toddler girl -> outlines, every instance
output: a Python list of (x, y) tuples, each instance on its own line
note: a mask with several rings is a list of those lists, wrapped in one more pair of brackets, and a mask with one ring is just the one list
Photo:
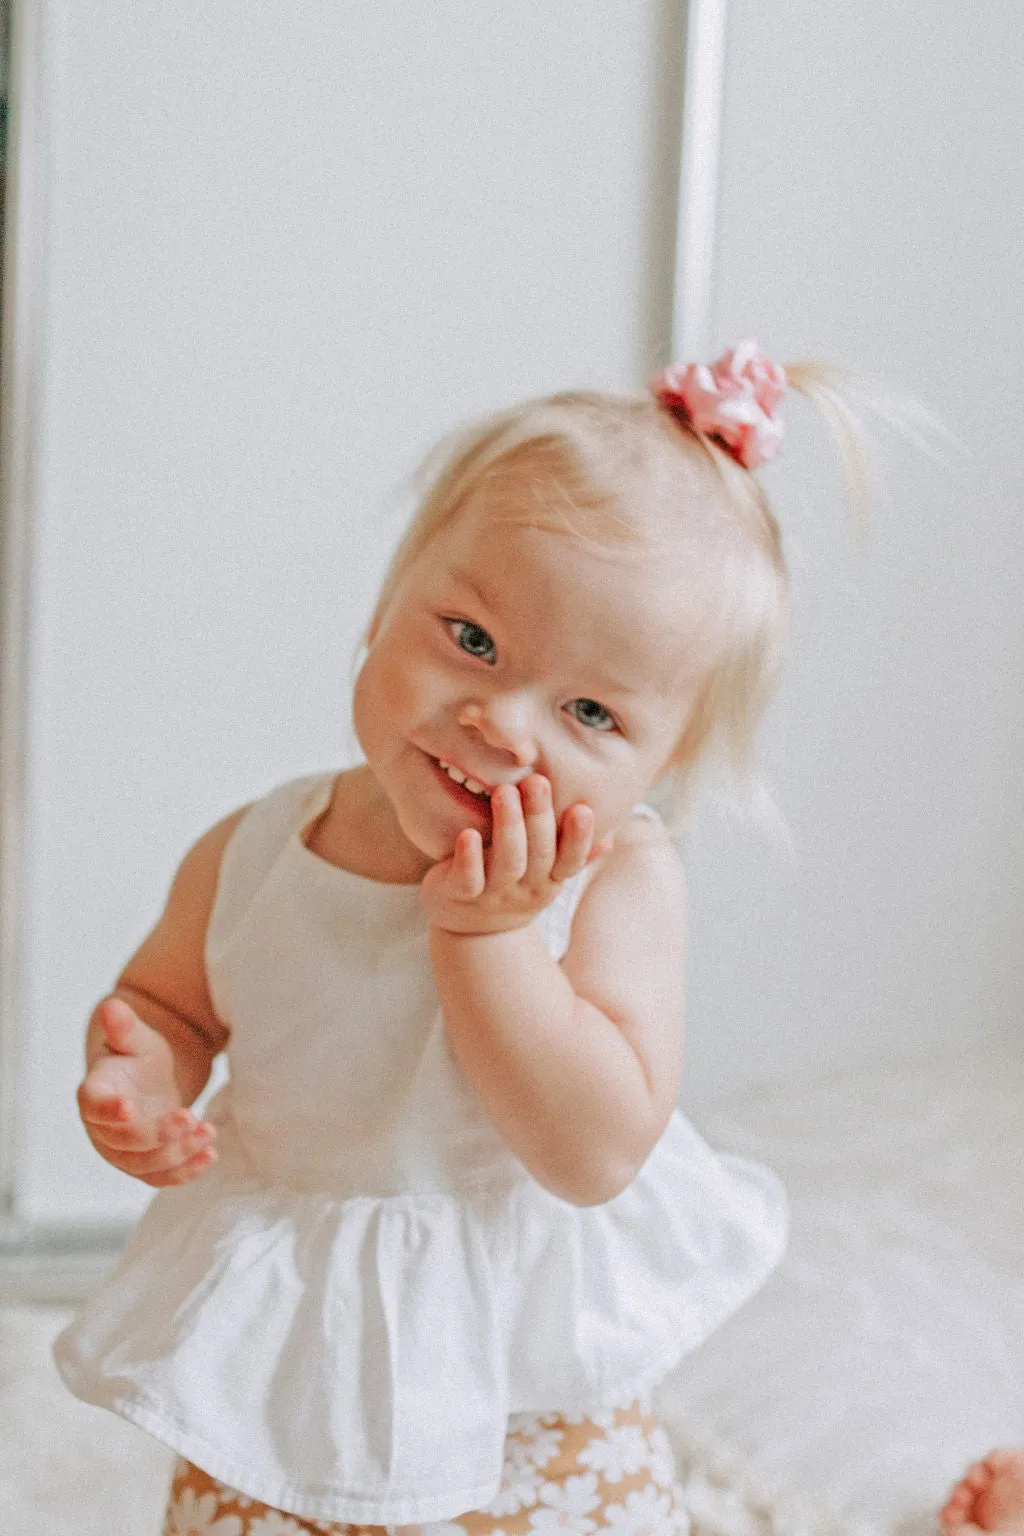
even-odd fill
[[(651, 1388), (762, 1284), (785, 1247), (786, 1201), (776, 1177), (748, 1160), (715, 1154), (680, 1114), (686, 902), (683, 868), (670, 835), (689, 807), (696, 769), (718, 745), (749, 775), (753, 737), (784, 652), (788, 583), (777, 524), (752, 471), (777, 451), (786, 375), (748, 341), (712, 365), (667, 369), (641, 399), (582, 392), (529, 401), (479, 423), (447, 446), (382, 584), (354, 691), (353, 718), (364, 762), (285, 784), (212, 827), (183, 859), (161, 918), (90, 1019), (78, 1105), (93, 1146), (113, 1165), (158, 1189), (115, 1271), (58, 1339), (55, 1360), (71, 1391), (134, 1422), (178, 1452), (165, 1532), (249, 1536), (401, 1525), (459, 1536), (559, 1528), (664, 1533), (687, 1530), (667, 1436), (652, 1412)], [(826, 371), (801, 364), (788, 378), (838, 422), (847, 453), (859, 442)], [(223, 1049), (231, 1074), (200, 1123), (190, 1109)]]

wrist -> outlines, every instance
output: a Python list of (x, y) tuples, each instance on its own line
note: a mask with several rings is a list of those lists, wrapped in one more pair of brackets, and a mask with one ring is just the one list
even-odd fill
[(507, 915), (484, 918), (478, 913), (467, 913), (463, 924), (456, 919), (442, 923), (432, 922), (429, 930), (432, 937), (436, 934), (456, 938), (490, 938), (528, 928), (532, 924), (535, 913), (512, 916)]

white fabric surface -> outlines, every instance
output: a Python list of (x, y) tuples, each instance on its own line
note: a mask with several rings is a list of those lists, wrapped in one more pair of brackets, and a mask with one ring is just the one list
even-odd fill
[[(426, 918), (415, 886), (383, 886), (331, 866), (305, 848), (300, 833), (327, 805), (333, 777), (320, 775), (284, 786), (248, 812), (226, 849), (206, 948), (211, 991), (219, 1015), (231, 1026), (230, 1079), (206, 1112), (219, 1125), (219, 1161), (201, 1179), (155, 1196), (115, 1272), (56, 1343), (55, 1358), (66, 1384), (84, 1400), (120, 1413), (228, 1484), (275, 1507), (312, 1518), (400, 1524), (445, 1519), (491, 1502), (499, 1490), (508, 1414), (540, 1410), (589, 1411), (650, 1387), (744, 1302), (778, 1261), (786, 1230), (785, 1196), (775, 1176), (742, 1156), (717, 1156), (678, 1111), (630, 1188), (602, 1206), (578, 1208), (544, 1191), (496, 1135), (448, 1044), (430, 970)], [(563, 955), (584, 876), (577, 876), (537, 921), (554, 957)]]
[(750, 1473), (793, 1483), (847, 1516), (870, 1520), (888, 1532), (936, 1532), (934, 1513), (966, 1464), (998, 1445), (1024, 1445), (1024, 1041), (1016, 1038), (922, 1062), (894, 1061), (771, 1089), (695, 1119), (714, 1144), (766, 1161), (781, 1174), (790, 1196), (792, 1221), (790, 1249), (765, 1289), (659, 1386), (655, 1399), (669, 1418), (683, 1411), (734, 1446)]

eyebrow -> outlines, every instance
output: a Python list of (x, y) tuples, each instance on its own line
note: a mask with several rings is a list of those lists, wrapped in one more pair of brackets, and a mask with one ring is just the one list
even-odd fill
[[(466, 572), (453, 566), (448, 573), (451, 579), (473, 594), (485, 609), (494, 611), (494, 606), (490, 598)], [(638, 691), (635, 686), (626, 683), (610, 675), (605, 675), (598, 692), (603, 695), (633, 699)]]
[(474, 594), (484, 607), (490, 609), (493, 605), (490, 599), (467, 573), (456, 567), (452, 567), (449, 572), (450, 578)]

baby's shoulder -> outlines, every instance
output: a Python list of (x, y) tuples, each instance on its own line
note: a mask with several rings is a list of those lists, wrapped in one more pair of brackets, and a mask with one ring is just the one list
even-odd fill
[[(633, 1043), (676, 1060), (679, 1005), (684, 989), (688, 899), (682, 855), (660, 817), (635, 813), (618, 826), (612, 850), (595, 863), (594, 873), (579, 902), (563, 966), (578, 995), (588, 998), (625, 1029), (627, 1021)], [(661, 1074), (665, 1083), (675, 1082), (670, 1069)]]
[(661, 818), (647, 806), (636, 810), (618, 826), (611, 851), (594, 862), (586, 880), (580, 903), (581, 909), (599, 909), (609, 914), (618, 906), (629, 906), (641, 902), (646, 912), (652, 899), (670, 912), (686, 905), (685, 873), (681, 852)]
[(652, 808), (645, 804), (634, 807), (632, 814), (625, 819), (616, 830), (613, 851), (618, 850), (621, 856), (641, 858), (657, 855), (670, 862), (681, 866), (682, 861), (679, 850), (663, 820)]
[(616, 836), (622, 835), (638, 843), (658, 842), (674, 847), (670, 834), (662, 818), (654, 808), (642, 801), (634, 806), (631, 814), (618, 829)]

